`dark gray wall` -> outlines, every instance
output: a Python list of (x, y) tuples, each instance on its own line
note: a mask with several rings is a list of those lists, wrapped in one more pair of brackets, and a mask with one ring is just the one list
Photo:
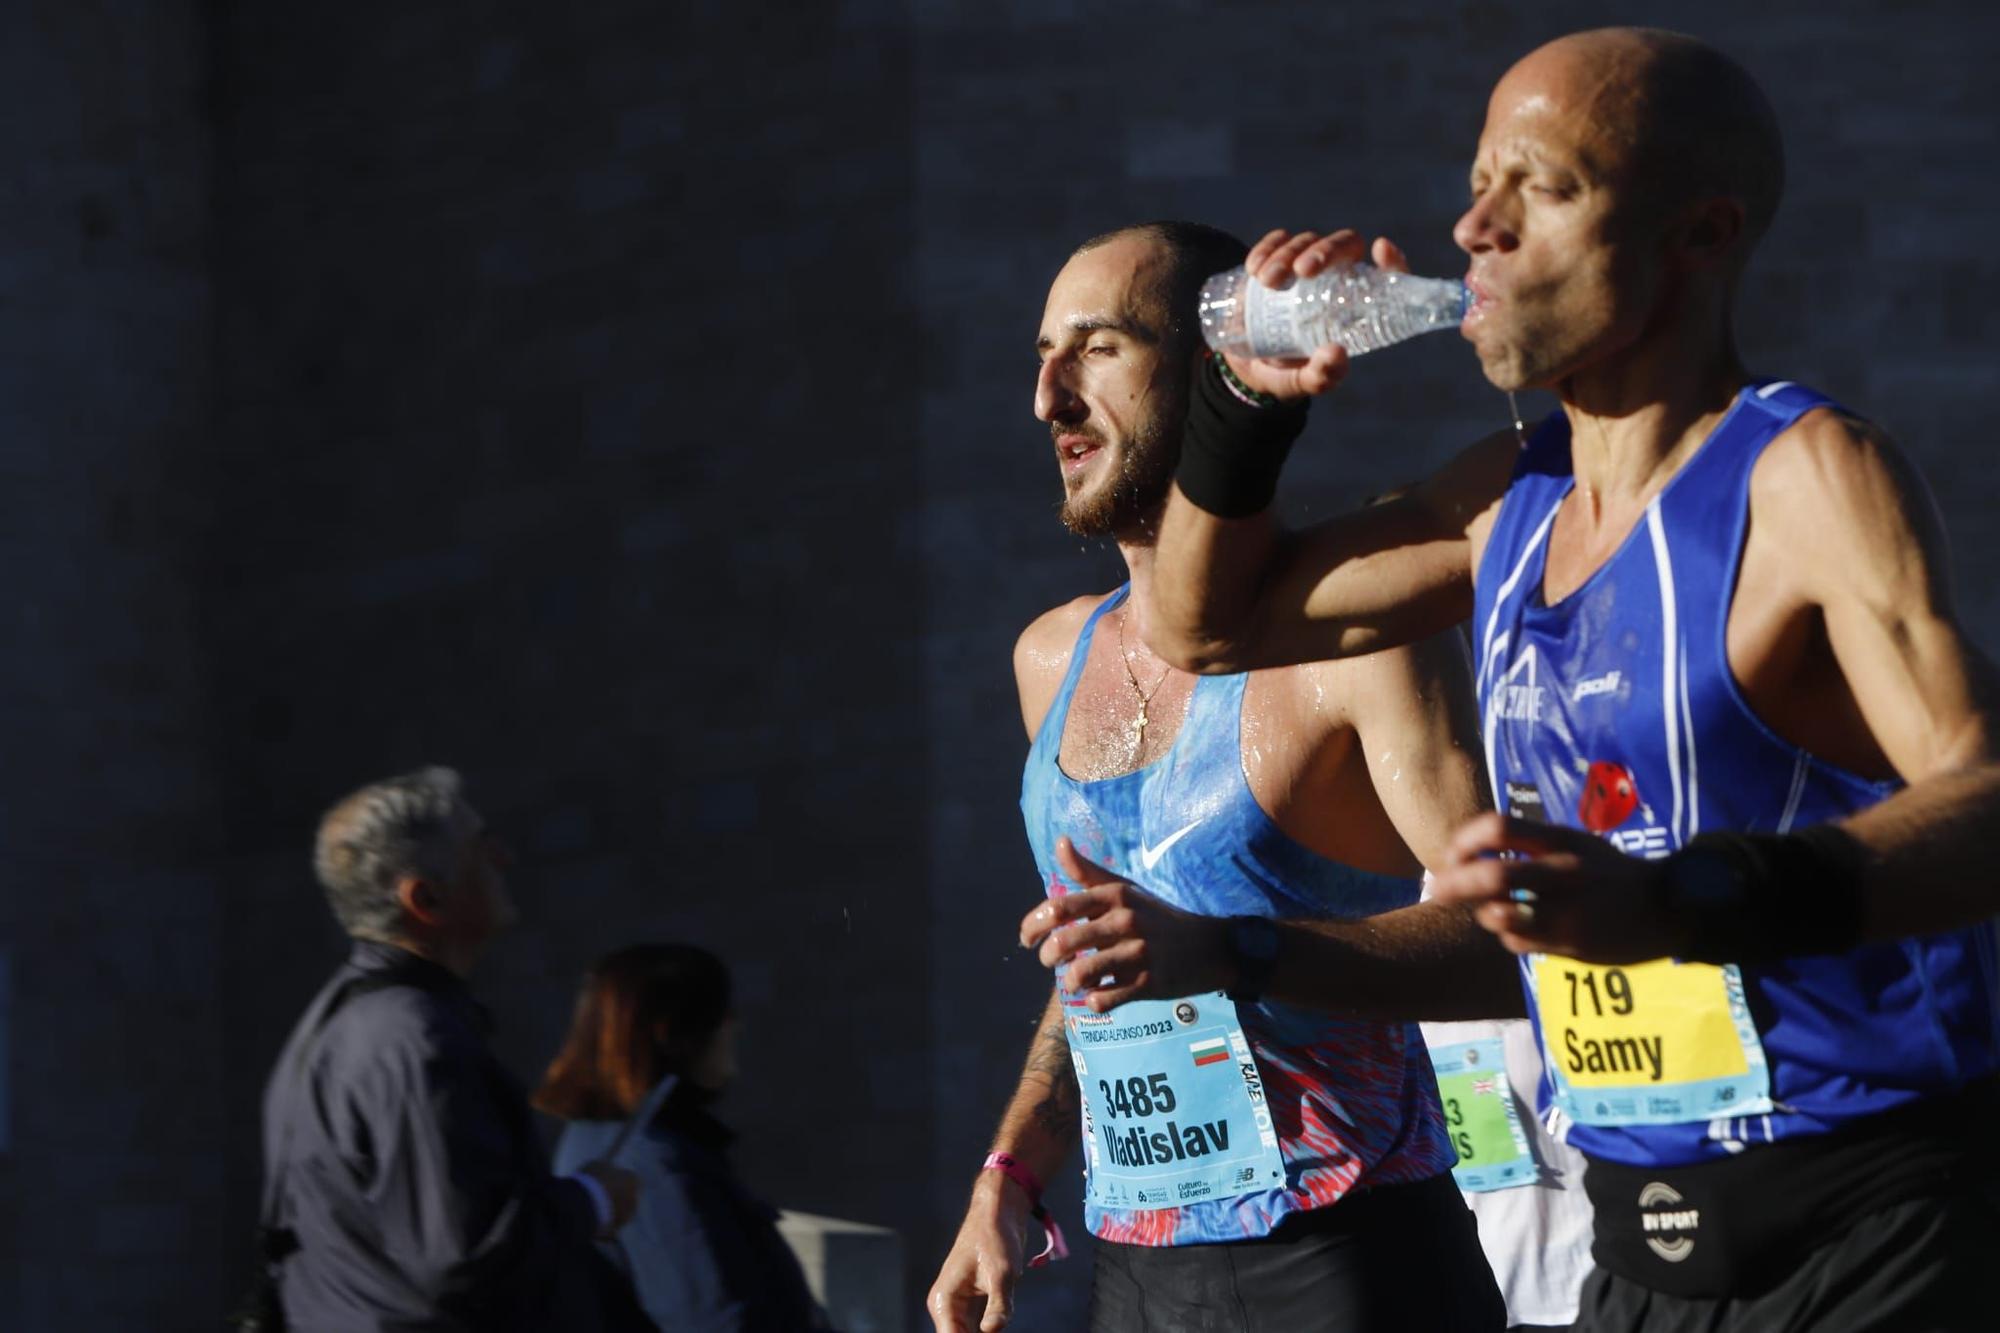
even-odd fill
[[(332, 934), (300, 853), (328, 793), (425, 760), (458, 764), (492, 824), (517, 846), (525, 923), (488, 958), (479, 983), (499, 1014), (502, 1049), (524, 1073), (538, 1070), (560, 1039), (575, 981), (594, 954), (637, 938), (695, 938), (736, 962), (750, 1078), (737, 1108), (747, 1166), (793, 1207), (907, 1226), (929, 1162), (931, 1024), (906, 993), (931, 910), (914, 879), (924, 841), (917, 655), (925, 607), (909, 522), (920, 504), (912, 419), (891, 406), (917, 355), (904, 262), (912, 237), (906, 124), (907, 34), (863, 15), (694, 12), (636, 3), (489, 13), (391, 5), (314, 21), (265, 6), (238, 6), (218, 25), (217, 374), (222, 512), (201, 590), (227, 752), (229, 1085), (232, 1139), (252, 1131), (263, 1067), (332, 954)], [(234, 1226), (256, 1173), (253, 1153), (229, 1160)]]
[(101, 4), (0, 7), (0, 163), (0, 348), (0, 568), (0, 632), (5, 640), (0, 735), (7, 775), (1, 809), (0, 949), (11, 954), (10, 1148), (0, 1155), (0, 1329), (172, 1327), (167, 1311), (214, 1310), (224, 1261), (205, 1224), (222, 1210), (224, 1020), (216, 984), (220, 939), (217, 809), (203, 650), (193, 624), (198, 539), (214, 513), (207, 435), (211, 397), (208, 172), (212, 141), (203, 116), (204, 52), (198, 4), (157, 2), (117, 14)]
[[(851, 1), (776, 9), (716, 3), (295, 7), (153, 3), (19, 6), (0, 22), (0, 68), (11, 96), (0, 286), (10, 686), (0, 740), (11, 763), (0, 943), (13, 957), (12, 1148), (0, 1156), (0, 1330), (205, 1328), (241, 1276), (255, 1194), (257, 1093), (273, 1051), (340, 947), (305, 870), (315, 813), (346, 787), (417, 762), (453, 762), (520, 854), (524, 927), (495, 948), (480, 979), (514, 1066), (531, 1075), (559, 1038), (574, 980), (591, 955), (632, 938), (698, 938), (736, 962), (748, 1027), (738, 1121), (745, 1171), (782, 1204), (895, 1225), (906, 1235), (913, 1301), (941, 1255), (1048, 981), (1010, 942), (1036, 887), (1014, 809), (1023, 744), (1007, 661), (1014, 635), (1039, 609), (1118, 579), (1116, 556), (1060, 532), (1046, 432), (1030, 419), (1031, 340), (1048, 280), (1078, 238), (1140, 216), (1187, 215), (1236, 227), (1350, 224), (1400, 237), (1421, 272), (1459, 271), (1449, 237), (1489, 84), (1516, 54), (1605, 14), (1585, 4), (1352, 6)], [(1983, 427), (1999, 277), (1989, 11), (1969, 4), (1741, 6), (1702, 0), (1659, 16), (1722, 43), (1766, 81), (1786, 126), (1794, 167), (1786, 206), (1747, 287), (1743, 339), (1754, 366), (1824, 386), (1894, 429), (1939, 488), (1974, 634), (2000, 640), (2000, 538)], [(1297, 452), (1284, 502), (1310, 518), (1412, 477), (1506, 417), (1463, 346), (1448, 336), (1366, 360)], [(1022, 1327), (1073, 1327), (1088, 1275), (1079, 1262), (1028, 1279)]]

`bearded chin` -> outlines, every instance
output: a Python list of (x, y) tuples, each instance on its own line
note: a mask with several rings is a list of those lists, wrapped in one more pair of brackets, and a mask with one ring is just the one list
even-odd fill
[(1118, 472), (1106, 482), (1067, 497), (1059, 510), (1059, 519), (1071, 533), (1086, 538), (1151, 536), (1166, 500), (1177, 461), (1179, 421), (1170, 433), (1157, 422), (1149, 422), (1120, 449)]

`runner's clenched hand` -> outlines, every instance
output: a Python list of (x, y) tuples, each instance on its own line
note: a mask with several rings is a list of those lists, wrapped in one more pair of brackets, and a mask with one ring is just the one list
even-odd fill
[(1452, 837), (1445, 869), (1433, 879), (1433, 898), (1472, 906), (1476, 920), (1514, 953), (1545, 952), (1603, 965), (1636, 962), (1674, 954), (1683, 941), (1661, 906), (1662, 863), (1626, 855), (1589, 832), (1489, 813), (1469, 821)]
[(1058, 840), (1056, 855), (1063, 876), (1075, 890), (1044, 902), (1022, 919), (1021, 945), (1037, 949), (1041, 963), (1058, 971), (1058, 981), (1070, 991), (1085, 995), (1088, 1007), (1099, 1014), (1131, 1000), (1173, 998), (1224, 988), (1232, 978), (1222, 922), (1176, 909), (1079, 855), (1068, 838)]

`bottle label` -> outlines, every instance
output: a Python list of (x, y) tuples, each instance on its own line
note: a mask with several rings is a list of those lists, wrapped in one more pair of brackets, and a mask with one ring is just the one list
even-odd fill
[(1299, 283), (1283, 291), (1274, 291), (1256, 279), (1247, 284), (1245, 331), (1252, 357), (1261, 358), (1281, 358), (1307, 355), (1307, 349), (1303, 348), (1297, 323), (1302, 302), (1298, 299)]

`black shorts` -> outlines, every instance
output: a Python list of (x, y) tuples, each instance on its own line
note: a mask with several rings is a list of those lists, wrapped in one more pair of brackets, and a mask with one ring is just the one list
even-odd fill
[(1615, 1333), (1955, 1333), (2000, 1328), (1994, 1287), (2000, 1275), (2000, 1183), (1976, 1175), (1959, 1190), (1943, 1197), (1905, 1201), (1865, 1214), (1837, 1236), (1817, 1246), (1776, 1284), (1748, 1297), (1710, 1298), (1667, 1295), (1598, 1267), (1586, 1281), (1576, 1329)]
[(1394, 1333), (1487, 1333), (1505, 1328), (1504, 1306), (1479, 1243), (1475, 1222), (1449, 1174), (1414, 1184), (1376, 1187), (1314, 1211), (1289, 1217), (1266, 1238), (1163, 1248), (1097, 1242), (1089, 1327), (1092, 1333), (1311, 1333), (1316, 1330)]

